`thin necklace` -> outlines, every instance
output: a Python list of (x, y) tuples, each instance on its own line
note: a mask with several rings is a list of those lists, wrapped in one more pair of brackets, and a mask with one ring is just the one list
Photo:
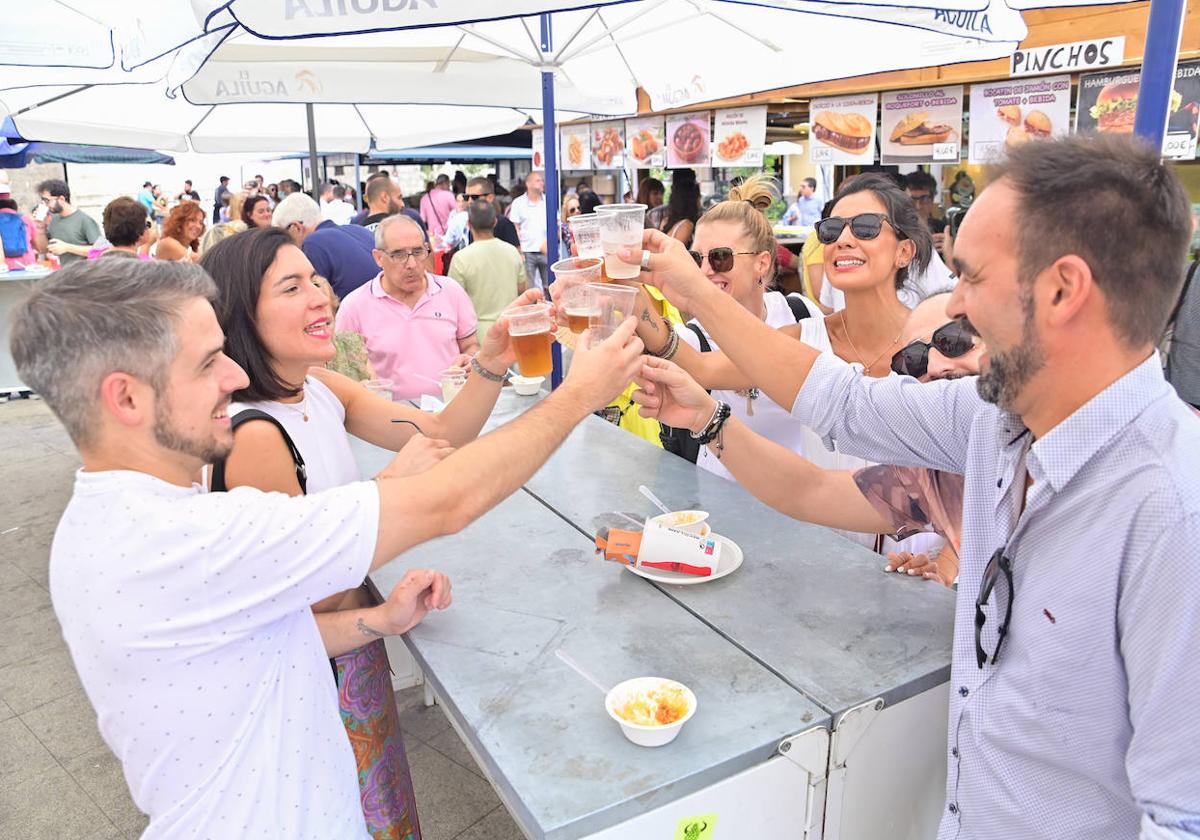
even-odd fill
[[(754, 401), (760, 397), (761, 393), (759, 389), (752, 387), (748, 389), (739, 389), (735, 391), (736, 395), (746, 398), (746, 411), (747, 417), (754, 417)], [(765, 301), (762, 302), (762, 313), (760, 317), (765, 323), (767, 319), (768, 312)]]
[(280, 402), (279, 404), (291, 410), (296, 411), (302, 415), (303, 422), (309, 422), (309, 416), (307, 412), (307, 393), (306, 392), (299, 404), (284, 403)]
[[(903, 334), (904, 326), (902, 326), (901, 331), (897, 335), (871, 363), (864, 365), (864, 375), (869, 376), (872, 368), (899, 340)], [(863, 359), (861, 354), (856, 348), (850, 335), (845, 320), (844, 309), (839, 311), (839, 315), (842, 327), (851, 348), (857, 357), (860, 364), (863, 364)]]

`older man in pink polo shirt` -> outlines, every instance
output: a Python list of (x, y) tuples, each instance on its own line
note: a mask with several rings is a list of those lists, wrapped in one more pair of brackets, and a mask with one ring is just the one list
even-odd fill
[(480, 349), (476, 335), (477, 317), (469, 296), (453, 279), (428, 273), (424, 267), (431, 248), (423, 230), (411, 218), (398, 214), (385, 218), (376, 229), (374, 257), (382, 270), (374, 279), (345, 296), (337, 313), (336, 330), (356, 332), (365, 337), (370, 362), (378, 377), (392, 380), (395, 399), (416, 398), (423, 394), (441, 395), (438, 379), (446, 368), (463, 364), (464, 357)]

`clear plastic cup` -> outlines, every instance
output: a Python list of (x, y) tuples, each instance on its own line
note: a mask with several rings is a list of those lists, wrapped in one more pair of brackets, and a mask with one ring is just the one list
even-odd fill
[(566, 325), (572, 333), (579, 334), (588, 328), (593, 317), (598, 317), (599, 312), (597, 299), (592, 287), (596, 284), (568, 287), (562, 295), (560, 310), (565, 318)]
[(640, 204), (614, 204), (597, 206), (596, 211), (599, 218), (601, 241), (604, 257), (605, 272), (609, 279), (618, 280), (637, 279), (641, 268), (637, 265), (624, 262), (616, 254), (623, 248), (640, 249), (644, 232), (646, 205)]
[(589, 318), (589, 327), (593, 341), (603, 340), (611, 336), (617, 327), (628, 317), (634, 314), (633, 310), (637, 300), (637, 289), (613, 284), (597, 284), (588, 286), (594, 296), (595, 304), (593, 312)]
[(466, 383), (467, 378), (467, 374), (464, 370), (457, 368), (450, 368), (443, 372), (440, 379), (442, 393), (443, 403), (448, 404), (458, 393)]
[(374, 379), (370, 380), (363, 380), (362, 385), (370, 391), (389, 400), (393, 400), (394, 381), (390, 379)]
[(521, 376), (529, 377), (545, 376), (551, 374), (553, 368), (551, 349), (553, 339), (554, 325), (550, 315), (551, 307), (547, 304), (533, 304), (508, 310), (505, 315), (509, 323), (509, 331)]
[(594, 213), (576, 215), (569, 218), (568, 223), (573, 236), (578, 257), (603, 257), (603, 250), (601, 241), (599, 217)]
[(551, 266), (551, 271), (556, 281), (557, 288), (562, 289), (577, 287), (585, 284), (601, 282), (603, 259), (599, 256), (593, 257), (569, 257), (558, 261)]

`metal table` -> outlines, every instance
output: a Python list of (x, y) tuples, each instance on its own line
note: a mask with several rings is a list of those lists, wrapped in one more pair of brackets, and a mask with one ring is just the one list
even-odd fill
[[(736, 485), (702, 471), (596, 418), (587, 418), (524, 490), (460, 534), (422, 546), (374, 574), (381, 589), (393, 585), (409, 564), (444, 568), (455, 579), (455, 607), (413, 631), (406, 640), (464, 739), (529, 837), (657, 838), (670, 835), (688, 815), (721, 813), (719, 837), (927, 838), (933, 835), (943, 805), (950, 649), (954, 598), (938, 586), (881, 573), (882, 559), (825, 529), (796, 522), (763, 506)], [(635, 489), (644, 482), (673, 507), (708, 509), (714, 529), (740, 543), (747, 560), (729, 578), (688, 587), (653, 584), (591, 556), (591, 535), (601, 526), (633, 527), (618, 511), (639, 520), (654, 511)], [(700, 710), (676, 743), (656, 751), (628, 745), (603, 711), (601, 696), (553, 655), (559, 646), (607, 683), (650, 672), (679, 679), (698, 691)], [(711, 742), (700, 715), (715, 708), (735, 714), (742, 731)], [(487, 429), (511, 418), (536, 401), (503, 397)], [(356, 449), (365, 475), (378, 471), (391, 455), (359, 443)], [(637, 785), (628, 788), (612, 773), (636, 766)], [(546, 729), (556, 732), (553, 745), (526, 741)], [(544, 710), (550, 697), (565, 716), (548, 719)], [(579, 766), (595, 767), (595, 778), (581, 783)], [(537, 715), (521, 711), (529, 701), (543, 704)], [(687, 740), (699, 733), (706, 741), (703, 751)]]
[(0, 398), (21, 394), (27, 394), (31, 391), (19, 378), (10, 351), (10, 325), (11, 311), (32, 289), (35, 282), (47, 276), (46, 272), (31, 273), (18, 270), (10, 270), (6, 272), (0, 272)]

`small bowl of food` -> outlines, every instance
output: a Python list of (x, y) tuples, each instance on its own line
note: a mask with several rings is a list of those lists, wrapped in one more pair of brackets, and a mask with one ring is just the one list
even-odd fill
[(696, 510), (683, 510), (660, 515), (653, 517), (653, 521), (680, 530), (700, 536), (706, 536), (711, 530), (706, 521), (709, 516), (709, 512)]
[(682, 684), (672, 680), (655, 677), (643, 677), (625, 681), (612, 688), (606, 696), (605, 703), (609, 715), (619, 724), (624, 735), (633, 743), (649, 747), (662, 746), (674, 740), (684, 725), (695, 713), (698, 703), (693, 692)]
[(538, 393), (544, 380), (544, 376), (528, 377), (517, 375), (510, 376), (510, 381), (516, 394), (523, 396), (532, 396)]

